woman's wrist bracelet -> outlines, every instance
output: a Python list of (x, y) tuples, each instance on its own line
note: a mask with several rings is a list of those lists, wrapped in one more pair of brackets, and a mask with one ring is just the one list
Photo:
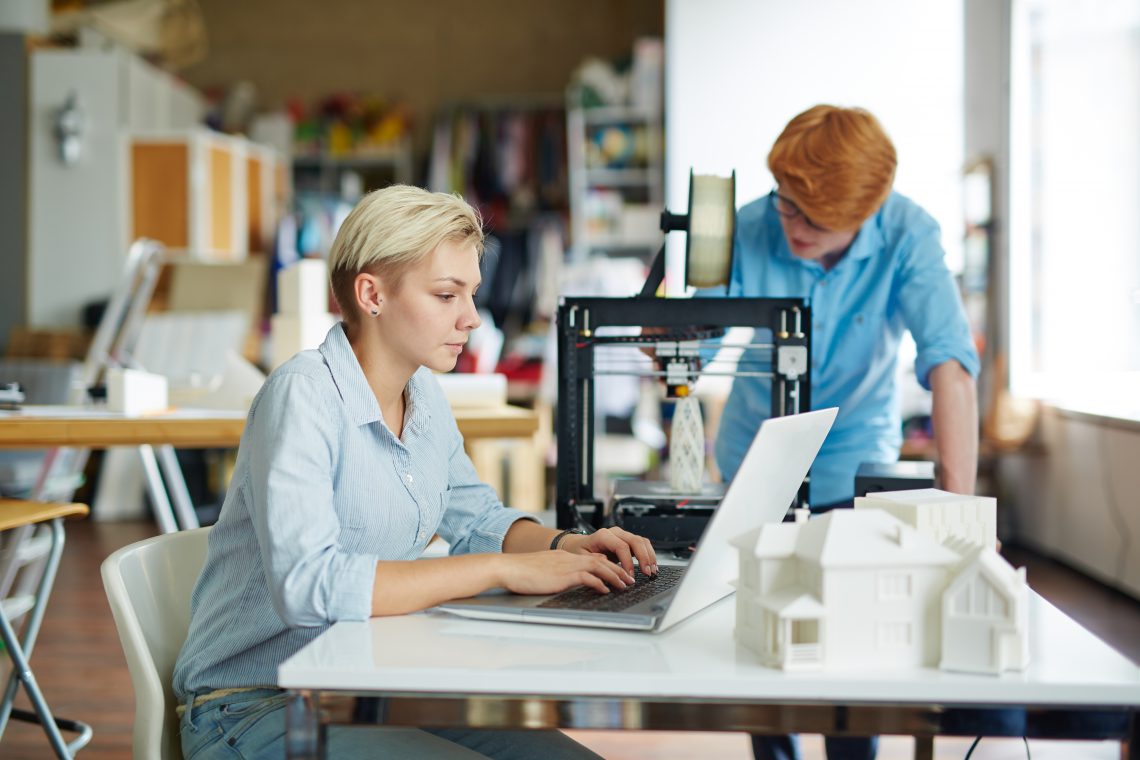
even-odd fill
[(562, 539), (566, 536), (571, 534), (580, 535), (584, 535), (584, 532), (580, 530), (571, 528), (562, 531), (555, 536), (551, 542), (550, 547), (551, 550), (557, 550)]

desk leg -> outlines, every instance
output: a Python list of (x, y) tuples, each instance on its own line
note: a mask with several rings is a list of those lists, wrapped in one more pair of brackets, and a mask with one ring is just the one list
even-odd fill
[(163, 482), (154, 448), (145, 444), (138, 447), (139, 454), (143, 465), (148, 493), (150, 497), (155, 519), (162, 533), (166, 534), (176, 532), (178, 528), (167, 492)]
[(934, 756), (934, 736), (915, 736), (914, 760), (933, 760)]
[(162, 445), (157, 448), (158, 460), (162, 470), (166, 487), (173, 502), (174, 511), (182, 530), (186, 530), (200, 527), (184, 477), (173, 447), (169, 445)]
[(317, 760), (324, 757), (325, 752), (324, 741), (324, 733), (319, 725), (317, 701), (318, 697), (311, 691), (290, 691), (286, 708), (286, 726), (285, 739), (287, 760)]

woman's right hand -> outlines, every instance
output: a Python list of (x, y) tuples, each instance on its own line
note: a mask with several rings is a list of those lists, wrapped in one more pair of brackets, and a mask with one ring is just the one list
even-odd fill
[(634, 578), (619, 565), (600, 554), (576, 554), (564, 551), (547, 550), (538, 552), (503, 554), (498, 556), (501, 561), (500, 585), (513, 593), (536, 595), (553, 594), (581, 585), (591, 588), (599, 593), (609, 593), (611, 587), (622, 589), (634, 583)]

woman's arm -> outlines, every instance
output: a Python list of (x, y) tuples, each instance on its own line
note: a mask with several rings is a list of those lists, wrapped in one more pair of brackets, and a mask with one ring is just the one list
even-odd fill
[[(619, 563), (627, 573), (634, 573), (633, 558), (637, 560), (644, 572), (652, 574), (657, 572), (656, 556), (650, 541), (642, 537), (619, 528), (614, 527), (599, 530), (589, 535), (569, 534), (560, 539), (557, 549), (578, 554), (599, 554), (604, 555)], [(540, 551), (549, 548), (551, 541), (561, 532), (524, 520), (519, 520), (512, 525), (504, 538), (503, 553)]]
[(632, 557), (636, 557), (644, 571), (651, 574), (657, 571), (656, 558), (649, 540), (617, 528), (604, 529), (589, 535), (567, 535), (560, 540), (558, 551), (549, 551), (550, 542), (561, 532), (524, 519), (513, 523), (504, 538), (501, 553), (481, 553), (408, 561), (381, 561), (377, 563), (373, 591), (372, 614), (377, 616), (403, 614), (427, 608), (452, 599), (470, 597), (493, 588), (503, 588), (520, 594), (551, 594), (584, 584), (600, 593), (609, 593), (609, 587), (623, 588), (634, 582)]
[(519, 594), (551, 594), (584, 584), (600, 593), (609, 593), (609, 586), (624, 588), (634, 580), (626, 571), (600, 554), (588, 553), (579, 554), (565, 551), (540, 551), (514, 554), (486, 553), (407, 561), (381, 561), (377, 563), (373, 591), (372, 614), (378, 616), (410, 613), (453, 599), (469, 597), (493, 588), (503, 588)]

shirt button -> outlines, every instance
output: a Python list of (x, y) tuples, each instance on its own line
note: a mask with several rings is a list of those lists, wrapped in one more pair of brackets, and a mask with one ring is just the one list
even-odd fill
[(413, 477), (410, 473), (406, 473), (405, 476), (406, 481), (410, 484), (414, 483), (414, 481)]

